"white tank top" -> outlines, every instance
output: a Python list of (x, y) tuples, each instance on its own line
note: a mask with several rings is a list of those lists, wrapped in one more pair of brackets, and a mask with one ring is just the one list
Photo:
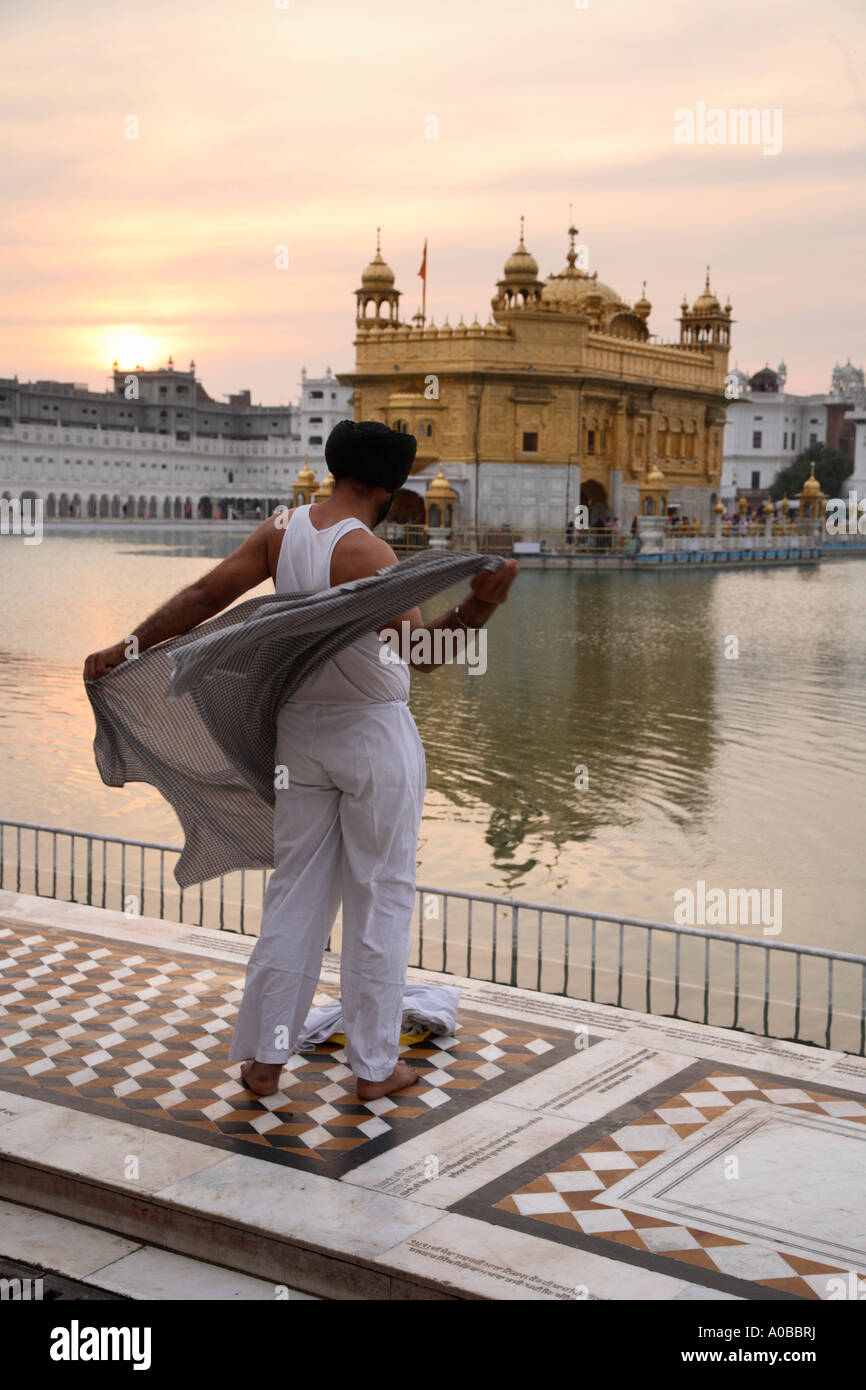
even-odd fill
[[(408, 700), (410, 684), (409, 668), (402, 662), (383, 662), (380, 658), (380, 644), (377, 632), (371, 632), (342, 650), (303, 683), (291, 698), (293, 702), (315, 704), (364, 704)], [(275, 582), (276, 593), (304, 593), (319, 592), (331, 587), (331, 562), (334, 549), (340, 539), (354, 529), (362, 529), (372, 534), (367, 526), (357, 518), (348, 518), (326, 529), (316, 530), (310, 519), (310, 504), (294, 508), (290, 515), (279, 553)]]

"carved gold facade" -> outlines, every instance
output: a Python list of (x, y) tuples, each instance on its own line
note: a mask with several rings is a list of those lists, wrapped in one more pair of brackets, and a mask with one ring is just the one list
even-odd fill
[(708, 281), (692, 306), (682, 303), (679, 343), (664, 344), (651, 337), (648, 320), (652, 308), (644, 293), (632, 306), (578, 263), (573, 226), (564, 270), (540, 281), (536, 262), (524, 244), (522, 226), (520, 241), (498, 280), (489, 323), (425, 324), (418, 313), (411, 325), (400, 320), (395, 277), (378, 250), (356, 290), (356, 369), (338, 378), (353, 387), (355, 419), (376, 419), (418, 436), (418, 452), (409, 488), (421, 494), (440, 469), (457, 494), (456, 524), (488, 526), (563, 527), (581, 502), (590, 509), (592, 522), (616, 514), (626, 527), (641, 506), (641, 491), (654, 468), (664, 474), (667, 506), (708, 522), (720, 480), (725, 409), (724, 389), (730, 343), (731, 305), (721, 306)]

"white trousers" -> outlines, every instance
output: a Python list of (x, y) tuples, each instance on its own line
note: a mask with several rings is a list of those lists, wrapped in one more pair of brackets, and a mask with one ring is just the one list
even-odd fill
[(250, 958), (229, 1059), (254, 1058), (260, 1062), (284, 1063), (290, 1058), (317, 989), (325, 946), (342, 899), (341, 986), (347, 1057), (355, 1075), (374, 1082), (388, 1078), (397, 1062), (414, 897), (417, 843), (426, 779), (424, 748), (408, 706), (401, 701), (361, 705), (308, 705), (288, 701), (278, 715), (277, 762), (288, 770), (288, 787), (275, 791), (275, 866), (266, 891), (260, 935)]

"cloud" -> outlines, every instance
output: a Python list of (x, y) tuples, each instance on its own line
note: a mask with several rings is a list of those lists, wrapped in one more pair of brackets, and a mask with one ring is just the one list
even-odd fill
[[(655, 307), (651, 327), (670, 337), (682, 292), (697, 293), (706, 261), (735, 308), (734, 355), (763, 359), (762, 342), (779, 339), (794, 380), (801, 363), (823, 387), (835, 356), (860, 353), (850, 290), (859, 277), (858, 218), (862, 218), (862, 84), (854, 61), (864, 13), (852, 0), (828, 0), (817, 18), (812, 4), (734, 0), (721, 9), (672, 0), (662, 8), (628, 0), (592, 0), (584, 12), (566, 0), (446, 0), (408, 5), (397, 0), (256, 3), (151, 0), (145, 11), (100, 0), (34, 0), (2, 20), (5, 68), (0, 110), (4, 215), (0, 323), (15, 328), (15, 361), (0, 368), (68, 379), (107, 367), (94, 359), (94, 327), (140, 321), (168, 342), (180, 335), (204, 374), (207, 342), (211, 392), (231, 391), (241, 368), (258, 399), (282, 399), (301, 366), (351, 368), (355, 288), (380, 226), (410, 314), (421, 294), (416, 272), (425, 235), (430, 239), (429, 304), (435, 314), (483, 316), (524, 212), (529, 242), (544, 274), (563, 265), (570, 206), (599, 274), (629, 299), (645, 277)], [(673, 112), (700, 100), (712, 105), (782, 108), (784, 152), (771, 160), (752, 148), (675, 146)], [(289, 247), (289, 271), (273, 269), (277, 244)], [(139, 119), (139, 139), (124, 139), (124, 119)], [(438, 117), (439, 139), (424, 139), (425, 120)]]

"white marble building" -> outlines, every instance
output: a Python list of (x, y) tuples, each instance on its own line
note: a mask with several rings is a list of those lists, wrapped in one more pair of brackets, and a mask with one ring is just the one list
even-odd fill
[(340, 385), (328, 369), (323, 377), (311, 378), (303, 371), (299, 404), (270, 407), (252, 404), (249, 390), (228, 397), (227, 403), (214, 401), (195, 377), (195, 365), (178, 372), (170, 359), (167, 367), (153, 371), (122, 372), (115, 366), (111, 388), (101, 393), (73, 383), (44, 382), (22, 383), (15, 379), (0, 379), (0, 498), (42, 498), (45, 517), (177, 519), (234, 515), (263, 515), (291, 496), (292, 485), (306, 457), (319, 478), (325, 477), (324, 441), (337, 420), (352, 417), (349, 389)]
[(847, 480), (843, 491), (846, 504), (850, 493), (855, 491), (860, 512), (866, 511), (863, 505), (866, 500), (866, 402), (864, 405), (855, 409), (848, 417), (855, 429), (854, 472)]
[(324, 445), (330, 432), (341, 420), (354, 420), (351, 388), (343, 385), (333, 376), (329, 365), (323, 377), (308, 377), (305, 367), (301, 370), (301, 397), (295, 413), (293, 438), (298, 446), (298, 457), (301, 462), (307, 456), (311, 467), (321, 481), (326, 471), (324, 461)]
[(729, 509), (741, 493), (752, 494), (766, 493), (777, 473), (812, 444), (826, 444), (844, 451), (851, 431), (843, 426), (845, 416), (850, 422), (852, 409), (864, 400), (864, 372), (850, 364), (835, 367), (830, 391), (799, 397), (785, 392), (787, 370), (783, 361), (776, 370), (766, 367), (751, 376), (735, 368), (729, 375), (730, 390), (734, 393), (728, 405), (724, 436), (722, 477), (720, 491), (722, 501)]

